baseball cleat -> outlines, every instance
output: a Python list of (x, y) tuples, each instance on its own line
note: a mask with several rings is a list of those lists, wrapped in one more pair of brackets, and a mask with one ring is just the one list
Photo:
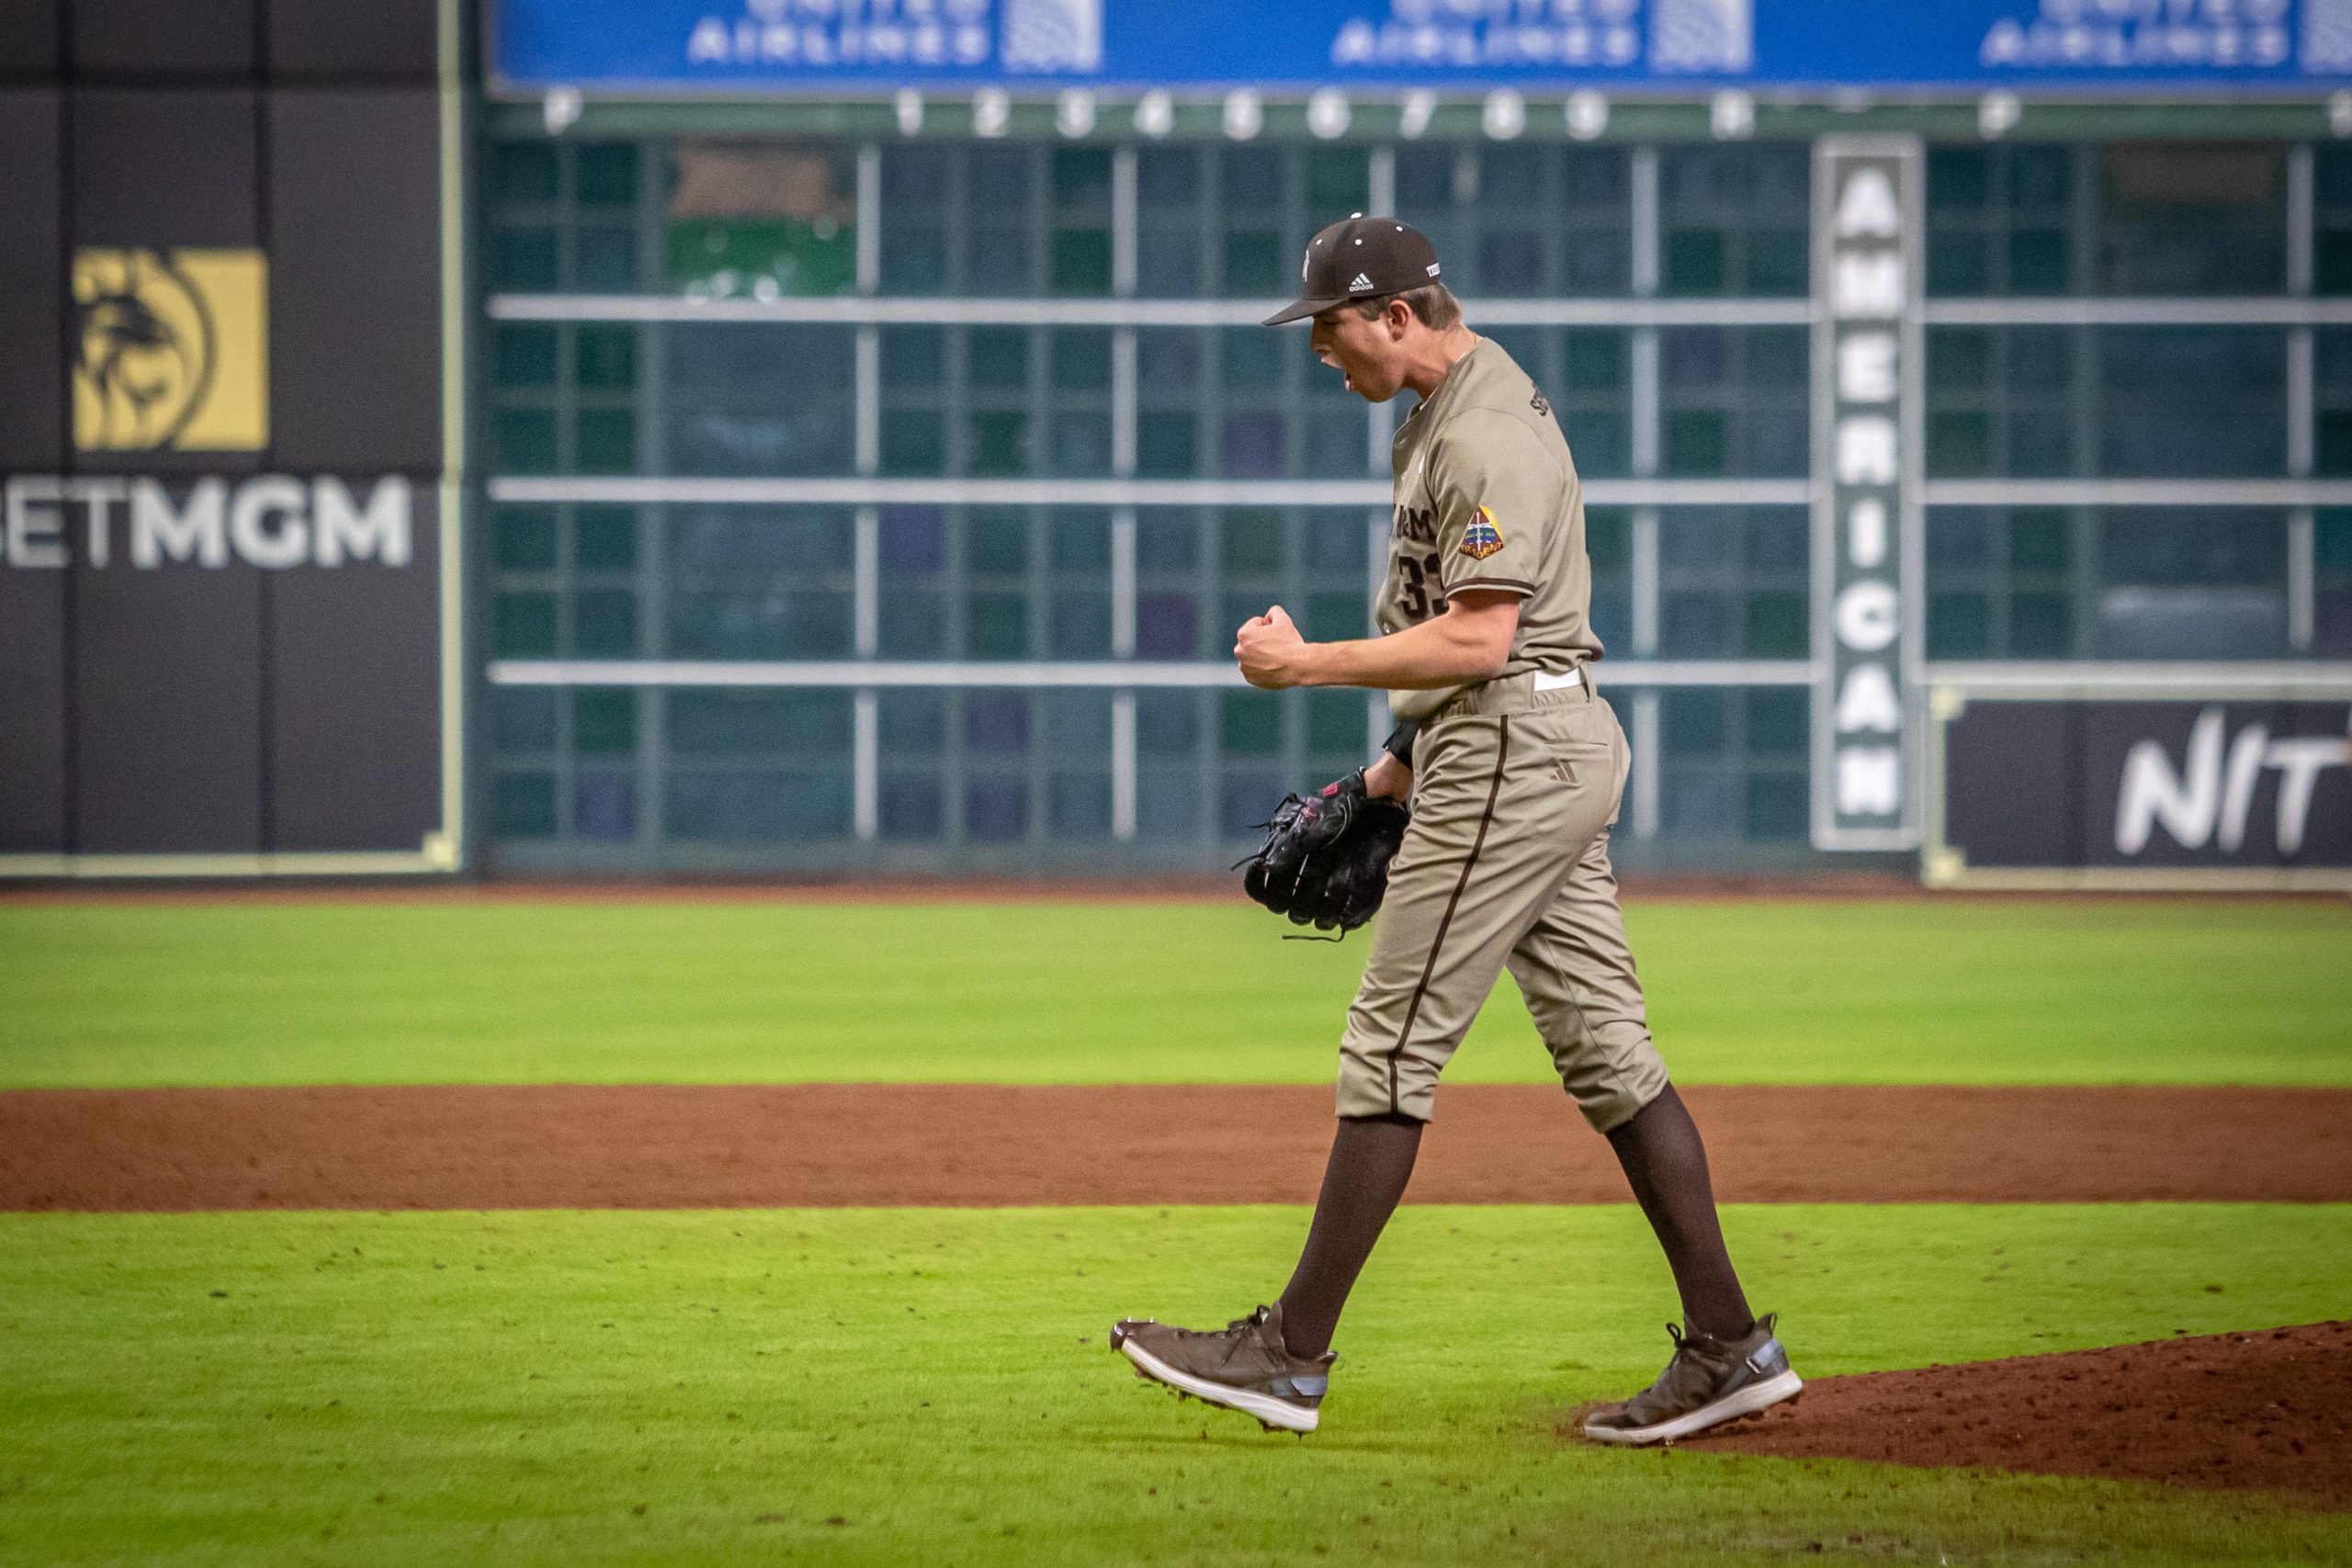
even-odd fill
[(1668, 1366), (1654, 1385), (1626, 1402), (1600, 1407), (1588, 1416), (1582, 1427), (1586, 1438), (1606, 1445), (1640, 1446), (1683, 1438), (1796, 1396), (1804, 1385), (1792, 1369), (1775, 1330), (1776, 1315), (1766, 1314), (1739, 1340), (1724, 1340), (1682, 1334), (1675, 1325), (1668, 1328), (1677, 1348)]
[(1122, 1319), (1111, 1331), (1112, 1346), (1130, 1361), (1140, 1377), (1161, 1383), (1179, 1394), (1254, 1416), (1265, 1429), (1306, 1433), (1315, 1430), (1335, 1356), (1329, 1351), (1315, 1359), (1294, 1358), (1283, 1343), (1279, 1305), (1264, 1306), (1216, 1331), (1193, 1331), (1148, 1320)]

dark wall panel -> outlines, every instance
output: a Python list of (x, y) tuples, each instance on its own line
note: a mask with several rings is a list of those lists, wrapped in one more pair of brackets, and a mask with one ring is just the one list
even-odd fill
[(108, 74), (193, 76), (250, 74), (255, 70), (256, 0), (72, 0), (71, 49), (74, 70), (83, 75)]
[(62, 66), (60, 28), (61, 0), (0, 0), (0, 76), (56, 79)]
[[(234, 89), (175, 90), (86, 89), (75, 92), (70, 108), (72, 242), (75, 247), (255, 248), (261, 242), (257, 149), (261, 113), (259, 94)], [(232, 451), (104, 451), (74, 454), (74, 467), (89, 472), (252, 473), (266, 466), (266, 454)], [(274, 379), (282, 357), (270, 330), (270, 370)]]
[[(410, 475), (412, 554), (405, 568), (365, 560), (286, 571), (274, 583), (270, 739), (274, 796), (272, 847), (289, 852), (350, 850), (417, 851), (425, 833), (441, 826), (437, 508), (435, 475)], [(352, 478), (354, 495), (365, 504), (377, 476)]]
[(142, 571), (118, 559), (105, 569), (75, 568), (74, 725), (77, 849), (85, 852), (255, 852), (261, 848), (261, 774), (262, 573), (239, 562), (213, 570), (183, 563)]
[(256, 155), (259, 96), (243, 90), (85, 89), (75, 94), (73, 115), (74, 239), (76, 245), (252, 246), (258, 243)]
[(0, 567), (0, 852), (60, 852), (66, 845), (65, 650), (66, 572), (60, 570), (21, 570)]
[(64, 462), (66, 407), (63, 325), (66, 299), (61, 231), (62, 95), (52, 89), (0, 91), (0, 149), (6, 149), (6, 173), (0, 179), (0, 470), (56, 471)]
[[(442, 823), (438, 516), (442, 419), (437, 6), (426, 0), (0, 0), (0, 479), (119, 474), (105, 550), (92, 546), (86, 493), (63, 506), (64, 569), (0, 560), (0, 852), (120, 855), (416, 851)], [(269, 285), (264, 326), (270, 417), (266, 450), (74, 450), (74, 255), (80, 249), (258, 250)], [(139, 565), (126, 494), (146, 479), (164, 479), (177, 508), (198, 476), (218, 478), (232, 518), (242, 485), (263, 470), (294, 480), (271, 535), (308, 544), (273, 571), (242, 558), (266, 547), (229, 528), (225, 565), (175, 558)], [(318, 476), (338, 475), (363, 513), (385, 474), (406, 476), (407, 559), (319, 559)], [(250, 424), (182, 427), (188, 440), (252, 441)], [(196, 314), (161, 292), (150, 300), (182, 338)], [(212, 296), (215, 323), (242, 313), (229, 292)]]
[(1948, 842), (1967, 853), (1973, 863), (2041, 867), (2067, 865), (2078, 862), (2082, 810), (2074, 777), (2075, 716), (2066, 705), (1977, 701), (1951, 721), (1946, 732), (1946, 809)]
[(354, 5), (348, 0), (268, 0), (266, 21), (269, 70), (280, 82), (322, 77), (363, 81), (432, 83), (436, 72), (436, 9), (431, 0), (414, 0)]
[(414, 469), (436, 467), (441, 460), (438, 127), (436, 96), (424, 91), (304, 91), (273, 93), (269, 115), (269, 237), (275, 368), (271, 387), (275, 461), (293, 469)]

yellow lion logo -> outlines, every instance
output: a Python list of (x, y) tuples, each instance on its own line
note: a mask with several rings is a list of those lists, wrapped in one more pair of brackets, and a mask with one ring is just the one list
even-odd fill
[(267, 445), (264, 259), (256, 252), (86, 248), (77, 252), (72, 278), (77, 326), (74, 397), (75, 446), (81, 450), (258, 449)]

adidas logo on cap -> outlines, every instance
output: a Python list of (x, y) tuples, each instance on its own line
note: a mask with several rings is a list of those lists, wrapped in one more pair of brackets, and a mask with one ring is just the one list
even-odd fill
[(1374, 287), (1366, 274), (1359, 272), (1350, 283), (1349, 288), (1351, 292), (1369, 290)]

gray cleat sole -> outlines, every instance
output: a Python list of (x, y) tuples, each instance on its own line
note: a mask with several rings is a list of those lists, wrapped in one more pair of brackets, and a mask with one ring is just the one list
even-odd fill
[(1683, 1415), (1645, 1427), (1626, 1428), (1599, 1427), (1587, 1424), (1582, 1430), (1591, 1441), (1615, 1446), (1644, 1446), (1681, 1438), (1797, 1396), (1804, 1385), (1792, 1369), (1741, 1388), (1722, 1398)]
[(1301, 1409), (1275, 1397), (1210, 1382), (1176, 1370), (1128, 1339), (1118, 1345), (1118, 1349), (1141, 1373), (1171, 1388), (1210, 1403), (1242, 1412), (1271, 1427), (1303, 1434), (1316, 1430), (1320, 1414), (1317, 1409)]

